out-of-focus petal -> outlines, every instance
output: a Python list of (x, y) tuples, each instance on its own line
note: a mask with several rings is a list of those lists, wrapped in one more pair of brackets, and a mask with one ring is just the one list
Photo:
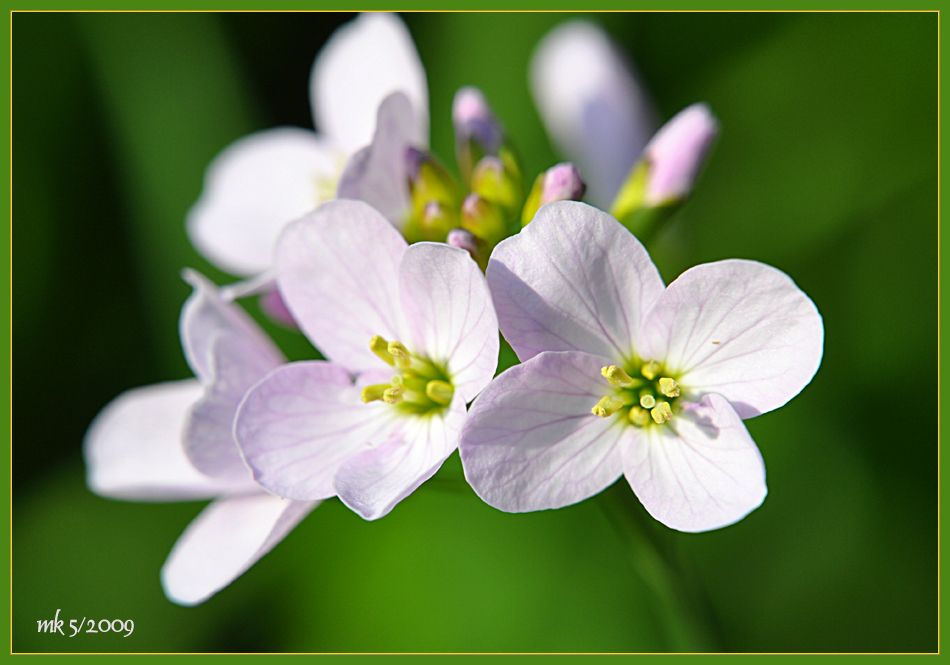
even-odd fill
[(211, 498), (225, 492), (252, 491), (255, 486), (248, 473), (236, 483), (213, 479), (198, 472), (189, 462), (182, 447), (182, 431), (187, 411), (203, 394), (199, 381), (191, 379), (154, 385), (127, 391), (116, 398), (100, 412), (85, 435), (83, 450), (87, 471), (87, 484), (94, 493), (110, 498), (147, 501), (175, 501)]
[(507, 239), (496, 247), (489, 262), (487, 276), (502, 333), (523, 362), (543, 351), (577, 350), (607, 357), (616, 363), (636, 348), (643, 314), (663, 292), (663, 282), (649, 256), (637, 239), (609, 215), (583, 203), (562, 201), (544, 205), (530, 224), (517, 235)]
[(428, 93), (425, 71), (407, 28), (398, 15), (381, 13), (363, 15), (338, 29), (331, 37), (315, 59), (310, 77), (310, 96), (316, 128), (331, 137), (350, 154), (370, 142), (373, 135), (377, 107), (390, 93), (402, 91), (411, 101), (415, 119), (411, 136), (414, 143), (426, 148), (429, 134)]
[(289, 363), (277, 369), (250, 390), (239, 407), (234, 427), (235, 438), (258, 483), (276, 495), (300, 500), (321, 499), (336, 495), (332, 478), (345, 460), (369, 442), (383, 441), (389, 436), (396, 410), (382, 402), (362, 403), (359, 388), (353, 385), (349, 373), (340, 366), (320, 361)]
[(603, 419), (592, 414), (591, 409), (613, 387), (600, 375), (600, 368), (609, 363), (606, 358), (575, 352), (551, 353), (547, 351), (502, 373), (481, 393), (472, 406), (462, 434), (460, 452), (467, 480), (481, 498), (494, 507), (511, 513), (562, 507), (588, 498), (615, 482), (622, 472), (621, 448), (630, 436), (631, 426), (615, 417)]
[(717, 393), (728, 399), (741, 418), (748, 418), (779, 407), (796, 395), (811, 380), (821, 361), (823, 345), (823, 323), (815, 305), (785, 273), (764, 264), (743, 260), (729, 260), (695, 266), (673, 281), (648, 314), (641, 332), (641, 356), (645, 359), (664, 360), (668, 371), (681, 374), (681, 382), (697, 395), (707, 392)]
[(650, 141), (644, 152), (650, 163), (650, 175), (647, 183), (646, 202), (650, 205), (659, 205), (671, 200), (685, 197), (692, 189), (694, 181), (705, 161), (705, 157), (719, 130), (718, 124), (707, 104), (697, 103), (686, 108), (665, 124)]
[(439, 243), (417, 243), (408, 248), (400, 265), (401, 299), (412, 336), (412, 349), (445, 366), (451, 378), (456, 391), (464, 397), (463, 402), (471, 401), (492, 378), (497, 366), (499, 343), (497, 320), (486, 280), (480, 270), (467, 251)]
[(217, 267), (235, 275), (251, 276), (272, 267), (274, 246), (284, 226), (335, 195), (336, 182), (347, 156), (325, 138), (300, 128), (284, 127), (259, 132), (236, 141), (219, 154), (207, 169), (202, 194), (187, 215), (187, 226), (190, 238), (198, 251)]
[(608, 209), (626, 176), (656, 128), (656, 115), (649, 97), (639, 83), (631, 64), (601, 28), (589, 22), (578, 20), (556, 27), (540, 42), (533, 55), (530, 68), (530, 82), (534, 99), (546, 128), (558, 149), (578, 167), (589, 187), (588, 199), (599, 208)]
[(760, 505), (766, 496), (765, 469), (762, 457), (739, 417), (723, 397), (709, 393), (698, 403), (686, 403), (679, 414), (662, 426), (636, 430), (638, 437), (624, 450), (623, 463), (624, 474), (636, 495), (650, 514), (665, 525), (683, 531), (696, 532), (719, 528), (736, 522)]
[(407, 496), (438, 470), (443, 462), (456, 449), (461, 426), (465, 419), (465, 402), (457, 393), (451, 405), (442, 413), (434, 416), (401, 418), (398, 422), (398, 430), (375, 446), (364, 450), (349, 458), (336, 473), (335, 487), (340, 498), (344, 503), (367, 520), (377, 519), (389, 513), (397, 503)]
[(192, 407), (186, 420), (182, 440), (185, 453), (195, 468), (209, 476), (236, 480), (250, 478), (250, 472), (244, 463), (233, 436), (233, 423), (238, 406), (249, 388), (269, 372), (281, 364), (280, 360), (245, 336), (232, 333), (221, 333), (212, 341), (210, 351), (213, 382), (206, 386), (204, 394)]
[(326, 357), (355, 371), (379, 367), (382, 361), (369, 349), (369, 341), (376, 334), (391, 340), (405, 337), (406, 327), (400, 305), (399, 286), (399, 264), (408, 244), (400, 233), (369, 205), (358, 201), (336, 200), (328, 203), (288, 227), (278, 244), (277, 257), (278, 281), (283, 298), (301, 329)]
[(371, 144), (353, 155), (341, 175), (337, 191), (337, 198), (362, 200), (370, 204), (399, 229), (404, 225), (411, 203), (410, 199), (407, 148), (419, 144), (413, 137), (415, 123), (411, 104), (405, 95), (397, 92), (389, 96), (380, 104), (376, 128)]
[(186, 269), (181, 275), (195, 289), (183, 307), (179, 325), (183, 348), (187, 362), (197, 377), (205, 384), (213, 383), (214, 378), (211, 366), (211, 345), (214, 339), (222, 334), (238, 335), (260, 363), (267, 359), (275, 366), (283, 362), (284, 357), (270, 339), (241, 307), (222, 298), (216, 286), (194, 270)]
[(188, 527), (176, 543), (161, 571), (162, 585), (169, 599), (181, 605), (192, 606), (203, 602), (235, 580), (283, 539), (319, 502), (301, 502), (278, 498), (264, 493), (218, 500), (206, 507)]

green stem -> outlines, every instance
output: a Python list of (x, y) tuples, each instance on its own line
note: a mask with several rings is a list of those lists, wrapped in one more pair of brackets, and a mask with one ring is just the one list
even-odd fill
[(634, 571), (652, 593), (655, 613), (667, 650), (674, 652), (708, 652), (721, 650), (714, 618), (701, 601), (701, 595), (687, 583), (674, 561), (672, 544), (667, 538), (665, 543), (623, 479), (595, 497), (595, 501), (612, 525), (621, 541), (625, 555)]

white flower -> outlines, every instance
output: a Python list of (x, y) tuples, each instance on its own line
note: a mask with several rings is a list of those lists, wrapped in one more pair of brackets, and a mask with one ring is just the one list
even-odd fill
[(197, 378), (154, 385), (127, 391), (103, 409), (89, 428), (84, 443), (88, 485), (93, 492), (106, 497), (126, 500), (169, 501), (215, 498), (181, 535), (162, 569), (162, 583), (168, 598), (182, 605), (199, 604), (230, 583), (277, 544), (318, 502), (289, 501), (270, 495), (257, 485), (243, 462), (232, 435), (232, 425), (238, 404), (249, 386), (285, 360), (259, 327), (237, 306), (221, 299), (216, 288), (197, 273), (187, 272), (186, 277), (196, 289), (181, 311), (181, 336), (186, 357)]
[(371, 142), (381, 102), (395, 92), (401, 92), (409, 105), (412, 124), (406, 129), (408, 141), (424, 147), (428, 144), (428, 96), (425, 72), (406, 26), (393, 14), (365, 14), (336, 30), (314, 61), (310, 83), (310, 98), (317, 133), (294, 127), (277, 128), (252, 134), (228, 146), (209, 166), (201, 196), (188, 213), (187, 227), (194, 246), (214, 265), (232, 274), (251, 277), (272, 268), (274, 246), (285, 225), (336, 195), (339, 177), (350, 156)]
[(703, 531), (734, 523), (760, 504), (766, 495), (764, 463), (742, 421), (783, 405), (808, 384), (821, 362), (823, 325), (815, 306), (785, 273), (757, 262), (732, 260), (700, 265), (688, 270), (666, 287), (642, 245), (612, 217), (580, 202), (558, 202), (545, 205), (523, 232), (497, 245), (486, 271), (502, 332), (523, 363), (499, 375), (474, 402), (459, 446), (467, 479), (484, 501), (503, 510), (517, 512), (562, 507), (596, 494), (624, 475), (649, 513), (668, 526), (685, 531)]
[(456, 449), (468, 402), (490, 381), (498, 360), (497, 322), (485, 278), (466, 250), (444, 244), (424, 242), (408, 246), (404, 238), (377, 210), (360, 201), (337, 200), (327, 203), (285, 229), (277, 248), (277, 279), (281, 293), (302, 330), (329, 361), (296, 362), (280, 366), (251, 388), (239, 409), (233, 432), (257, 482), (277, 495), (304, 501), (336, 496), (368, 520), (380, 517), (437, 471), (444, 460)]

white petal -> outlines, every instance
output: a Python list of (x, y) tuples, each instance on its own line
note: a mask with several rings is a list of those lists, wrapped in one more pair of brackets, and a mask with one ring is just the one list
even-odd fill
[(498, 326), (487, 283), (480, 270), (467, 251), (440, 243), (418, 243), (409, 247), (400, 265), (401, 299), (412, 334), (412, 351), (423, 353), (430, 359), (445, 366), (455, 388), (469, 403), (493, 377), (497, 366), (499, 345)]
[(328, 203), (288, 227), (278, 244), (277, 257), (278, 283), (285, 302), (303, 331), (328, 359), (338, 362), (355, 371), (380, 367), (382, 362), (369, 348), (370, 339), (376, 334), (391, 340), (403, 338), (406, 328), (400, 306), (398, 267), (408, 244), (400, 233), (369, 205), (358, 201), (335, 200)]
[(397, 503), (407, 496), (438, 470), (443, 462), (457, 447), (460, 428), (465, 419), (465, 401), (457, 395), (445, 413), (433, 416), (400, 418), (396, 429), (390, 437), (351, 457), (341, 466), (336, 475), (335, 487), (341, 500), (367, 520), (377, 519), (389, 513)]
[(204, 509), (179, 538), (161, 570), (162, 585), (169, 599), (181, 605), (192, 606), (203, 602), (235, 580), (283, 539), (320, 502), (297, 502), (260, 493), (251, 496), (223, 499), (214, 502)]
[(707, 392), (717, 393), (728, 399), (741, 418), (748, 418), (781, 406), (797, 394), (811, 379), (821, 362), (823, 343), (823, 325), (814, 303), (781, 271), (760, 263), (741, 260), (729, 260), (697, 266), (685, 272), (673, 282), (648, 314), (641, 336), (641, 351), (644, 359), (665, 360), (668, 371), (681, 373), (680, 384), (697, 395)]
[(222, 333), (212, 341), (210, 351), (213, 382), (206, 386), (204, 394), (190, 410), (183, 432), (183, 447), (188, 458), (199, 471), (216, 478), (245, 479), (251, 477), (233, 437), (233, 423), (238, 406), (249, 388), (282, 363), (246, 337), (232, 333)]
[(696, 532), (719, 528), (736, 522), (761, 504), (767, 494), (764, 463), (756, 446), (739, 417), (723, 397), (711, 394), (703, 397), (702, 402), (683, 405), (683, 410), (664, 425), (636, 431), (641, 435), (624, 451), (623, 466), (624, 474), (639, 499), (650, 514), (665, 525), (683, 531)]
[(547, 131), (560, 151), (577, 166), (589, 187), (588, 200), (601, 209), (609, 208), (623, 181), (656, 127), (656, 115), (648, 96), (640, 85), (630, 63), (602, 29), (586, 21), (572, 21), (554, 29), (540, 42), (532, 58), (530, 73), (532, 93)]
[(562, 507), (588, 498), (615, 482), (622, 472), (621, 449), (632, 426), (616, 417), (599, 418), (590, 411), (602, 397), (612, 392), (612, 386), (600, 375), (600, 368), (609, 363), (607, 359), (582, 353), (561, 353), (543, 353), (502, 373), (475, 400), (462, 434), (460, 450), (466, 478), (479, 496), (492, 506), (508, 512), (521, 512)]
[(320, 361), (289, 363), (274, 371), (250, 390), (238, 410), (234, 430), (238, 444), (257, 481), (270, 492), (283, 497), (305, 500), (327, 498), (336, 494), (332, 478), (345, 460), (371, 442), (382, 442), (389, 436), (396, 410), (379, 401), (365, 404), (360, 400), (360, 388), (353, 385), (348, 372), (340, 366)]
[(337, 198), (361, 200), (370, 204), (399, 229), (403, 227), (410, 211), (411, 201), (409, 187), (407, 148), (418, 144), (413, 137), (415, 122), (411, 104), (406, 96), (397, 92), (384, 99), (379, 107), (376, 130), (371, 144), (354, 154), (347, 164), (341, 176), (336, 194)]
[(488, 266), (487, 277), (502, 333), (522, 361), (544, 351), (579, 350), (619, 361), (636, 348), (642, 316), (663, 291), (663, 282), (645, 249), (634, 236), (609, 215), (583, 203), (562, 201), (544, 205), (529, 225), (518, 234), (500, 243), (493, 252)]
[(382, 100), (393, 92), (400, 91), (406, 94), (412, 103), (416, 118), (414, 142), (422, 146), (428, 146), (429, 125), (427, 85), (425, 71), (406, 26), (397, 15), (380, 13), (363, 15), (338, 29), (331, 37), (315, 59), (310, 77), (310, 94), (315, 124), (318, 130), (330, 136), (349, 153), (369, 143), (373, 134), (377, 108)]
[(347, 155), (324, 138), (303, 129), (285, 127), (263, 131), (238, 140), (222, 151), (208, 167), (201, 196), (188, 213), (187, 226), (190, 238), (198, 251), (217, 267), (234, 275), (251, 276), (272, 267), (274, 246), (281, 231), (286, 224), (316, 207), (320, 203), (334, 196), (338, 177), (342, 170)]
[(118, 499), (151, 501), (204, 499), (216, 496), (227, 491), (247, 491), (255, 487), (248, 473), (238, 482), (219, 481), (199, 473), (189, 462), (182, 448), (181, 438), (186, 413), (201, 396), (203, 388), (196, 379), (154, 385), (127, 391), (116, 398), (100, 412), (85, 435), (83, 450), (87, 468), (87, 482), (91, 490), (99, 495)]

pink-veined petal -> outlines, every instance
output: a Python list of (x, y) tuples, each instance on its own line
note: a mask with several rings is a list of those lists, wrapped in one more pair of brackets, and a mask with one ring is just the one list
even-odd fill
[(221, 333), (212, 341), (210, 351), (213, 382), (206, 386), (203, 396), (191, 408), (183, 430), (183, 447), (188, 458), (199, 471), (216, 478), (239, 479), (250, 477), (250, 472), (244, 463), (233, 436), (233, 423), (238, 406), (249, 388), (282, 363), (245, 336), (233, 333)]
[(445, 367), (457, 392), (469, 403), (491, 379), (497, 366), (499, 343), (497, 320), (485, 278), (467, 251), (440, 243), (417, 243), (408, 248), (400, 265), (400, 279), (401, 299), (412, 336), (412, 349)]
[(302, 502), (283, 499), (263, 493), (217, 500), (208, 505), (187, 528), (173, 548), (161, 571), (162, 585), (168, 598), (179, 605), (193, 606), (203, 602), (235, 580), (283, 539), (319, 502)]
[(278, 244), (277, 257), (278, 282), (282, 296), (298, 324), (313, 344), (329, 359), (356, 371), (380, 366), (381, 361), (368, 347), (373, 335), (380, 335), (391, 341), (403, 337), (406, 329), (399, 299), (399, 264), (408, 244), (400, 233), (369, 205), (358, 201), (336, 200), (327, 203), (287, 228)]
[(823, 344), (823, 323), (815, 305), (784, 272), (760, 263), (743, 260), (728, 260), (693, 267), (673, 281), (648, 314), (641, 335), (641, 357), (664, 361), (668, 370), (680, 374), (681, 384), (695, 395), (711, 392), (724, 396), (742, 418), (749, 418), (779, 407), (800, 392), (816, 372), (821, 360)]
[(493, 251), (487, 270), (487, 277), (502, 333), (522, 361), (544, 351), (582, 351), (619, 361), (636, 349), (642, 316), (663, 291), (664, 285), (655, 266), (640, 242), (611, 216), (583, 203), (568, 201), (559, 201), (542, 206), (532, 222), (518, 234), (503, 241)]
[(576, 164), (589, 187), (587, 199), (599, 208), (608, 209), (628, 173), (656, 128), (656, 115), (649, 97), (641, 86), (630, 62), (601, 28), (587, 21), (572, 21), (555, 28), (539, 43), (532, 58), (530, 72), (531, 90), (545, 127), (559, 150), (572, 162)]
[(315, 59), (310, 76), (310, 96), (316, 128), (331, 137), (350, 154), (370, 142), (374, 129), (377, 108), (384, 98), (396, 91), (402, 91), (411, 101), (415, 117), (413, 142), (424, 147), (428, 145), (429, 126), (427, 85), (425, 71), (406, 26), (396, 14), (362, 14), (353, 21), (337, 29)]
[(274, 371), (249, 390), (239, 408), (234, 427), (235, 438), (258, 483), (276, 495), (300, 500), (321, 499), (336, 495), (332, 479), (345, 460), (370, 442), (385, 440), (389, 435), (396, 410), (382, 402), (363, 403), (360, 398), (360, 389), (352, 383), (349, 373), (341, 366), (319, 361), (289, 363)]
[(602, 397), (611, 393), (613, 387), (600, 375), (600, 368), (609, 363), (606, 358), (575, 352), (546, 352), (505, 371), (491, 382), (473, 404), (461, 437), (460, 452), (467, 480), (481, 498), (494, 507), (511, 513), (563, 507), (590, 497), (615, 482), (622, 472), (621, 450), (633, 427), (616, 416), (600, 419), (590, 411)]
[(210, 366), (211, 360), (210, 348), (214, 339), (223, 333), (237, 335), (254, 355), (258, 363), (267, 359), (275, 366), (285, 361), (284, 357), (266, 334), (241, 307), (222, 298), (219, 289), (202, 275), (193, 270), (187, 269), (182, 272), (183, 279), (193, 286), (194, 291), (183, 307), (179, 323), (180, 334), (186, 359), (193, 372), (203, 383), (208, 384), (215, 380)]
[(448, 408), (440, 414), (423, 417), (407, 416), (399, 419), (396, 430), (385, 440), (373, 441), (374, 445), (350, 457), (338, 470), (334, 485), (341, 500), (348, 506), (367, 520), (377, 519), (389, 513), (397, 503), (407, 496), (438, 470), (443, 462), (457, 447), (460, 430), (466, 416), (464, 400), (457, 394)]
[(340, 178), (336, 198), (361, 200), (370, 204), (399, 229), (404, 226), (411, 206), (407, 152), (408, 147), (420, 145), (412, 138), (415, 122), (411, 103), (404, 94), (397, 92), (385, 98), (379, 106), (376, 129), (371, 144), (355, 153), (347, 164)]
[(696, 532), (719, 528), (736, 522), (760, 505), (766, 496), (765, 467), (760, 453), (741, 420), (726, 400), (719, 395), (708, 394), (698, 403), (688, 403), (669, 421), (661, 426), (637, 430), (638, 437), (624, 450), (623, 463), (624, 474), (638, 498), (650, 514), (665, 525), (681, 531)]
[(334, 196), (336, 182), (347, 156), (326, 139), (310, 131), (291, 127), (284, 127), (259, 132), (238, 140), (222, 151), (208, 167), (201, 196), (188, 213), (187, 226), (190, 238), (198, 251), (216, 266), (234, 275), (251, 276), (272, 267), (274, 246), (284, 226)]
[(152, 385), (127, 391), (116, 398), (100, 412), (88, 429), (83, 444), (83, 451), (87, 469), (87, 484), (94, 493), (110, 498), (145, 501), (178, 501), (210, 498), (226, 492), (252, 491), (256, 487), (248, 473), (236, 482), (213, 479), (198, 472), (189, 462), (182, 447), (182, 431), (187, 411), (202, 396), (202, 386), (196, 379)]

